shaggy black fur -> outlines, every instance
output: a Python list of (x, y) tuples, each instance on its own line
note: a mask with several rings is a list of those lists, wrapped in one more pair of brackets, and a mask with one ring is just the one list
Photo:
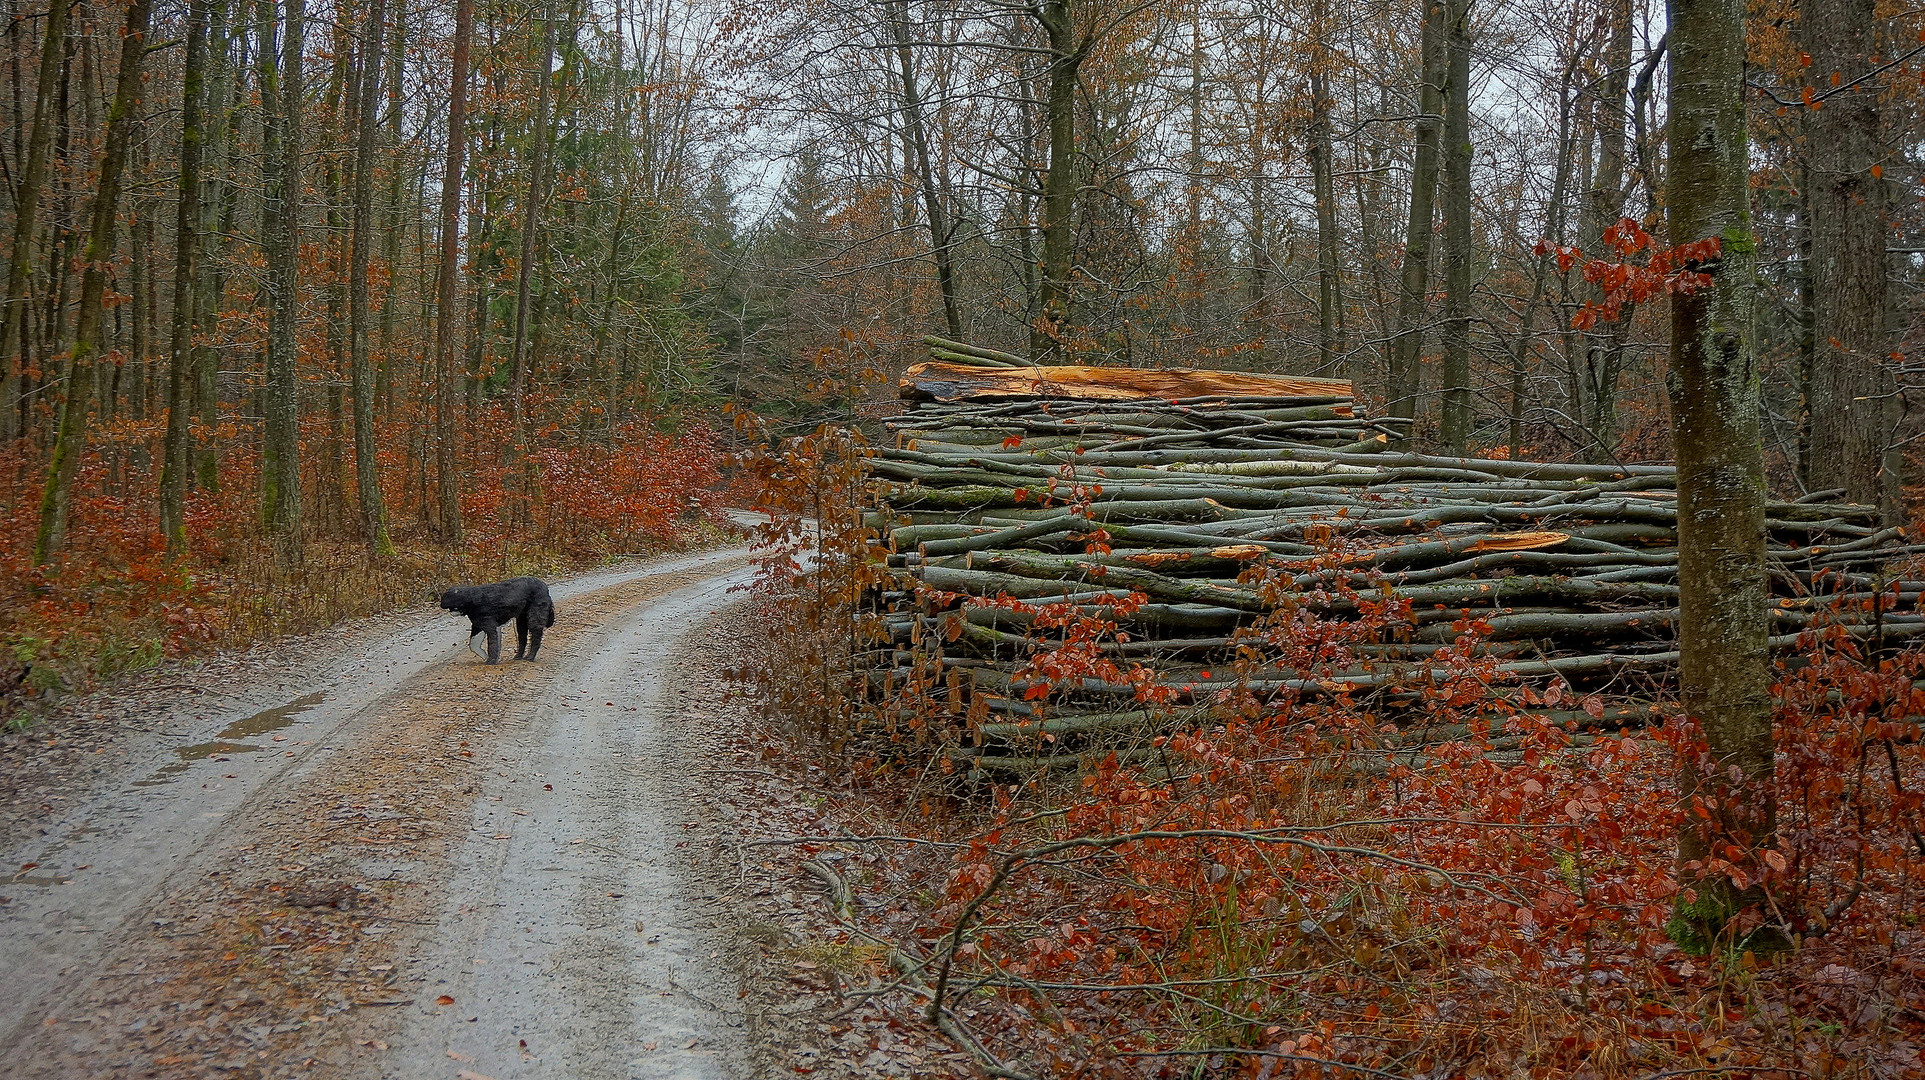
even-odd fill
[(538, 578), (520, 577), (498, 583), (450, 588), (440, 595), (440, 607), (469, 616), (472, 634), (487, 634), (487, 664), (499, 663), (501, 648), (500, 627), (512, 618), (516, 625), (518, 646), (515, 659), (535, 660), (545, 630), (555, 623), (555, 610), (547, 585)]

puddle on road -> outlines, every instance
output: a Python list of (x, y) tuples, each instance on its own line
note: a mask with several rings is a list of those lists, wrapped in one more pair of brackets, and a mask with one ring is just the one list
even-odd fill
[(221, 740), (245, 738), (274, 732), (290, 726), (299, 715), (325, 700), (325, 692), (317, 692), (275, 708), (264, 711), (235, 722), (217, 734), (216, 739)]
[(325, 697), (325, 692), (316, 692), (281, 706), (275, 707), (234, 722), (217, 733), (212, 741), (176, 748), (177, 761), (165, 765), (148, 778), (134, 782), (133, 787), (149, 787), (167, 784), (189, 769), (194, 762), (210, 758), (255, 752), (263, 748), (257, 744), (233, 741), (268, 734), (290, 726), (303, 713), (321, 703)]

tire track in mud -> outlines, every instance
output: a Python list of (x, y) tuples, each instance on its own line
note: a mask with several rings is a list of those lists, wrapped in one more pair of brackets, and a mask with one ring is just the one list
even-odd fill
[[(490, 667), (441, 645), (433, 662), (297, 749), (270, 751), (291, 756), (183, 851), (155, 849), (152, 860), (167, 866), (160, 886), (122, 896), (119, 924), (89, 926), (91, 949), (72, 951), (66, 971), (45, 972), (38, 998), (15, 997), (14, 1030), (3, 1055), (10, 1076), (380, 1076), (405, 1016), (414, 1024), (475, 1015), (411, 973), (410, 951), (429, 939), (431, 927), (463, 905), (445, 896), (456, 852), (509, 840), (538, 788), (522, 740), (538, 717), (553, 728), (584, 664), (604, 673), (592, 691), (604, 696), (625, 678), (609, 655), (661, 599), (747, 565), (739, 551), (692, 560), (693, 568), (648, 574), (568, 599), (539, 662)], [(428, 1069), (426, 1054), (408, 1075), (457, 1075), (467, 1055), (450, 1047)], [(699, 588), (704, 612), (727, 602), (726, 590)], [(176, 778), (156, 774), (157, 791)]]

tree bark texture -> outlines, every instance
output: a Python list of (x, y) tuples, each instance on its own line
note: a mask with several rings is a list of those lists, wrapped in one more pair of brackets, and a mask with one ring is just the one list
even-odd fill
[(925, 123), (921, 93), (909, 31), (908, 0), (896, 0), (889, 10), (893, 30), (906, 139), (921, 192), (947, 332), (951, 338), (961, 338), (963, 334), (951, 249), (952, 229), (936, 179)]
[(56, 122), (48, 113), (59, 98), (57, 93), (65, 63), (71, 2), (56, 0), (50, 6), (45, 27), (37, 77), (32, 131), (28, 138), (27, 163), (14, 194), (15, 219), (3, 313), (0, 313), (0, 356), (7, 356), (0, 402), (0, 439), (10, 442), (22, 433), (15, 406), (20, 394), (20, 366), (27, 353), (27, 312), (30, 296), (29, 285), (41, 197), (44, 190)]
[(1408, 220), (1400, 278), (1396, 328), (1390, 344), (1387, 385), (1390, 415), (1411, 418), (1418, 414), (1423, 325), (1427, 317), (1427, 295), (1435, 199), (1439, 171), (1438, 156), (1442, 128), (1443, 86), (1446, 76), (1446, 39), (1449, 0), (1426, 0), (1420, 55), (1421, 79)]
[(176, 255), (168, 378), (167, 416), (159, 492), (160, 525), (168, 553), (177, 556), (186, 551), (185, 516), (191, 377), (194, 367), (197, 305), (194, 301), (198, 280), (201, 246), (197, 241), (200, 225), (201, 160), (203, 147), (202, 108), (209, 12), (207, 0), (190, 0), (186, 33), (181, 121), (180, 167), (176, 225)]
[(1808, 476), (1814, 489), (1844, 488), (1849, 500), (1884, 506), (1891, 517), (1898, 514), (1899, 459), (1894, 446), (1900, 401), (1889, 357), (1886, 181), (1872, 173), (1886, 155), (1880, 140), (1877, 83), (1828, 94), (1832, 87), (1865, 78), (1881, 45), (1872, 0), (1805, 0), (1802, 17), (1804, 43), (1813, 60), (1809, 69), (1814, 95), (1826, 95), (1805, 111), (1806, 151), (1809, 157), (1810, 257), (1814, 353)]
[[(1602, 56), (1603, 70), (1597, 81), (1593, 113), (1597, 135), (1597, 159), (1586, 203), (1582, 245), (1606, 258), (1600, 245), (1603, 232), (1618, 221), (1623, 211), (1626, 164), (1626, 126), (1631, 56), (1632, 10), (1629, 0), (1610, 0), (1605, 15), (1609, 30)], [(1618, 440), (1617, 408), (1626, 337), (1636, 307), (1627, 303), (1620, 318), (1601, 323), (1593, 332), (1581, 336), (1585, 350), (1583, 398), (1588, 411), (1584, 421), (1588, 432), (1587, 459), (1598, 463), (1614, 459)]]
[(1320, 374), (1334, 374), (1345, 357), (1343, 298), (1340, 265), (1341, 236), (1332, 175), (1332, 140), (1330, 115), (1333, 103), (1328, 86), (1328, 56), (1321, 37), (1327, 30), (1327, 8), (1322, 2), (1315, 7), (1315, 34), (1310, 61), (1311, 126), (1309, 151), (1317, 218)]
[(370, 312), (368, 278), (373, 243), (373, 176), (382, 82), (382, 60), (385, 55), (385, 0), (372, 0), (366, 15), (354, 91), (356, 136), (352, 192), (351, 255), (349, 273), (349, 324), (350, 375), (357, 498), (365, 540), (376, 555), (394, 555), (381, 492), (374, 429), (375, 381), (370, 350)]
[(1451, 454), (1462, 455), (1468, 448), (1472, 419), (1470, 377), (1470, 327), (1474, 264), (1472, 248), (1471, 144), (1469, 106), (1471, 0), (1449, 0), (1446, 51), (1446, 80), (1443, 133), (1444, 149), (1444, 211), (1445, 319), (1442, 331), (1443, 354), (1440, 440)]
[(34, 565), (46, 565), (65, 547), (72, 483), (86, 442), (94, 378), (94, 357), (101, 351), (102, 319), (107, 279), (114, 256), (120, 188), (133, 131), (138, 119), (152, 0), (131, 0), (122, 34), (115, 94), (109, 115), (87, 239), (82, 254), (81, 296), (53, 449), (47, 468), (33, 553)]
[[(1687, 758), (1679, 781), (1689, 817), (1679, 840), (1685, 883), (1697, 896), (1680, 905), (1680, 915), (1699, 936), (1716, 935), (1742, 902), (1726, 876), (1700, 866), (1718, 840), (1753, 846), (1769, 844), (1774, 827), (1772, 705), (1769, 693), (1765, 499), (1759, 375), (1753, 345), (1756, 257), (1748, 204), (1749, 169), (1744, 105), (1745, 11), (1743, 0), (1668, 0), (1671, 55), (1667, 191), (1669, 243), (1677, 245), (1716, 237), (1721, 245), (1710, 288), (1672, 295), (1671, 404), (1677, 480), (1680, 610), (1680, 697), (1686, 713), (1701, 728), (1709, 753), (1702, 765)], [(1699, 805), (1709, 807), (1709, 819), (1695, 815)]]
[(1045, 0), (1032, 10), (1047, 36), (1050, 59), (1047, 71), (1045, 104), (1048, 142), (1048, 163), (1042, 203), (1043, 233), (1038, 299), (1038, 324), (1031, 329), (1031, 356), (1038, 361), (1061, 354), (1063, 328), (1069, 316), (1074, 207), (1078, 186), (1076, 95), (1080, 66), (1087, 52), (1087, 43), (1078, 42), (1070, 0)]
[(456, 414), (456, 340), (460, 316), (458, 305), (461, 192), (466, 144), (466, 108), (473, 24), (473, 0), (456, 0), (446, 155), (441, 194), (440, 266), (437, 283), (435, 355), (436, 449), (436, 494), (442, 536), (449, 541), (458, 541), (462, 534), (458, 468), (459, 430)]
[(264, 216), (269, 304), (269, 327), (266, 354), (266, 402), (263, 439), (263, 521), (284, 562), (295, 563), (300, 556), (302, 507), (299, 421), (300, 411), (297, 342), (302, 155), (304, 23), (301, 0), (287, 1), (285, 38), (278, 59), (273, 44), (274, 0), (261, 0), (260, 67), (263, 97), (272, 96), (274, 104), (265, 121), (273, 130), (262, 137), (269, 175)]
[(523, 398), (526, 383), (529, 348), (532, 285), (540, 223), (540, 213), (548, 165), (554, 57), (556, 45), (555, 13), (551, 4), (544, 8), (542, 61), (536, 73), (539, 83), (526, 202), (523, 208), (517, 279), (514, 332), (508, 393), (512, 433), (509, 449), (517, 461), (525, 451), (525, 414)]

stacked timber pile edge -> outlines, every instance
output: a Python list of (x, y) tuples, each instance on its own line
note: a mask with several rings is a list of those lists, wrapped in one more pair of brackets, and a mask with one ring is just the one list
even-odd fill
[[(883, 702), (909, 687), (938, 696), (966, 726), (959, 753), (981, 768), (1016, 770), (1075, 762), (1077, 751), (1204, 719), (1226, 688), (1264, 696), (1350, 694), (1391, 720), (1421, 700), (1408, 688), (1445, 673), (1430, 670), (1471, 621), (1478, 625), (1477, 651), (1498, 680), (1602, 694), (1612, 703), (1602, 717), (1574, 711), (1558, 718), (1633, 726), (1674, 694), (1677, 608), (1676, 474), (1672, 466), (1602, 466), (1438, 457), (1387, 451), (1398, 422), (1365, 418), (1344, 382), (1219, 372), (1033, 366), (1013, 355), (930, 338), (934, 361), (909, 369), (900, 391), (915, 407), (890, 423), (899, 443), (870, 459), (875, 524), (888, 539), (893, 587), (883, 595), (887, 646), (869, 654), (868, 685)], [(1925, 635), (1918, 580), (1890, 577), (1895, 562), (1925, 550), (1880, 523), (1876, 507), (1834, 502), (1826, 493), (1766, 508), (1776, 652), (1793, 651), (1807, 627), (1827, 625), (1881, 647)], [(1038, 630), (1037, 604), (1065, 605), (1115, 621), (1128, 639), (1104, 644), (1107, 655), (1154, 670), (1163, 706), (1145, 708), (1137, 684), (1088, 678), (1050, 684), (1042, 698), (1023, 670), (1052, 633)], [(1396, 612), (1370, 640), (1347, 644), (1336, 666), (1228, 671), (1238, 646), (1279, 607), (1327, 620), (1353, 621), (1367, 602)], [(1134, 592), (1148, 599), (1134, 608), (1112, 606)]]

